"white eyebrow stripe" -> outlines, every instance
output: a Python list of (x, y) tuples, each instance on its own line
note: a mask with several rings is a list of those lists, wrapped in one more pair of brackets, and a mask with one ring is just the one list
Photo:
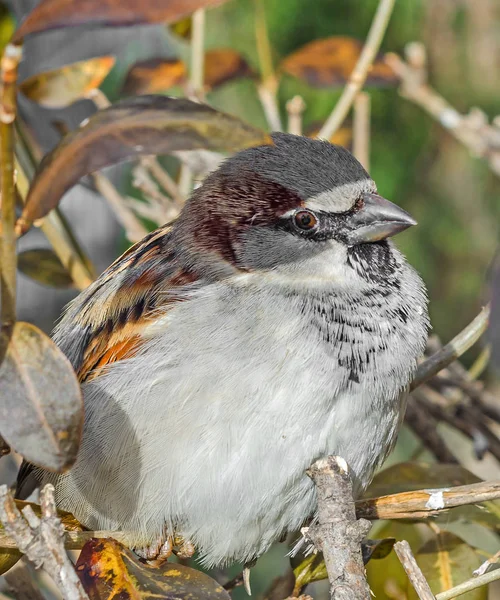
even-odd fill
[(345, 212), (351, 209), (357, 200), (363, 192), (376, 192), (376, 187), (374, 182), (370, 179), (364, 179), (359, 181), (348, 183), (330, 190), (322, 192), (308, 199), (305, 203), (305, 207), (314, 210), (319, 210), (327, 212), (338, 213)]

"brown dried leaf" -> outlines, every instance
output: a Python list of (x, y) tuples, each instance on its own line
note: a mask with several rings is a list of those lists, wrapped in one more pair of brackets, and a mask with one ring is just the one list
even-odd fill
[(25, 231), (33, 221), (44, 216), (57, 205), (63, 194), (83, 176), (107, 166), (121, 162), (139, 155), (164, 154), (182, 150), (206, 149), (216, 151), (236, 151), (255, 145), (272, 143), (271, 138), (264, 132), (256, 129), (235, 117), (215, 110), (208, 106), (184, 99), (150, 95), (130, 98), (94, 114), (83, 126), (64, 137), (56, 148), (44, 157), (33, 180), (20, 221), (17, 226), (18, 233)]
[(209, 88), (214, 88), (234, 79), (252, 75), (252, 70), (244, 58), (235, 50), (228, 48), (223, 49), (215, 49), (207, 51), (205, 55), (205, 62), (204, 83)]
[(170, 600), (230, 600), (230, 595), (214, 580), (202, 572), (179, 564), (167, 562), (157, 568), (142, 564), (133, 553), (115, 540), (109, 538), (105, 539), (92, 539), (84, 546), (76, 565), (76, 569), (90, 600), (110, 600), (114, 598), (127, 598), (137, 600), (161, 599)]
[(26, 80), (20, 85), (20, 90), (29, 98), (47, 108), (63, 108), (84, 97), (92, 90), (98, 88), (112, 68), (115, 62), (115, 58), (111, 56), (104, 56), (71, 64), (58, 69), (41, 73)]
[(170, 23), (177, 21), (191, 14), (199, 8), (206, 8), (220, 4), (226, 0), (87, 0), (79, 2), (76, 7), (74, 0), (41, 0), (37, 6), (31, 11), (13, 36), (13, 41), (18, 42), (28, 35), (65, 27), (88, 26), (127, 26), (140, 24), (165, 22)]
[[(281, 70), (306, 82), (313, 87), (322, 88), (338, 87), (346, 83), (350, 76), (360, 55), (363, 45), (360, 41), (346, 36), (335, 36), (313, 41), (303, 46), (283, 60), (280, 66)], [(384, 62), (383, 57), (379, 56), (375, 60), (368, 73), (365, 86), (392, 86), (397, 85), (398, 79), (392, 69)]]
[(45, 248), (22, 251), (18, 256), (18, 268), (23, 274), (40, 283), (48, 286), (65, 289), (74, 287), (74, 281), (58, 257), (52, 249)]
[(0, 367), (0, 387), (4, 399), (0, 405), (0, 433), (12, 448), (18, 452), (28, 461), (38, 466), (60, 472), (64, 471), (73, 464), (78, 450), (83, 422), (83, 406), (80, 388), (75, 374), (68, 360), (55, 344), (43, 333), (33, 325), (18, 321), (14, 326), (5, 357)]
[(165, 91), (174, 86), (182, 83), (186, 78), (186, 66), (181, 60), (173, 58), (172, 59), (159, 57), (138, 62), (129, 69), (122, 90), (125, 95), (142, 95)]

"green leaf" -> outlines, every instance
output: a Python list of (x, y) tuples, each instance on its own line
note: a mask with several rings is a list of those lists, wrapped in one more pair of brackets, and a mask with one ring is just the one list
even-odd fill
[(230, 595), (214, 580), (202, 572), (176, 563), (166, 562), (159, 567), (151, 567), (139, 561), (136, 555), (115, 540), (109, 538), (105, 539), (93, 539), (85, 544), (75, 567), (91, 600), (110, 600), (118, 598), (140, 600), (230, 600)]
[(18, 268), (23, 274), (40, 283), (48, 286), (65, 289), (74, 287), (74, 282), (71, 276), (65, 268), (56, 254), (50, 249), (44, 247), (39, 249), (32, 249), (21, 252), (18, 256)]
[[(460, 538), (449, 532), (441, 532), (424, 544), (416, 553), (415, 557), (434, 594), (445, 591), (472, 577), (473, 572), (483, 561), (475, 550), (468, 545)], [(464, 600), (486, 600), (488, 596), (487, 585), (460, 596)], [(407, 591), (409, 600), (418, 600), (418, 596), (408, 582)]]
[(205, 149), (220, 152), (234, 152), (251, 146), (271, 143), (270, 137), (264, 132), (256, 129), (235, 117), (218, 111), (206, 105), (183, 99), (151, 95), (130, 98), (96, 113), (79, 128), (65, 136), (54, 150), (44, 157), (33, 180), (18, 227), (18, 233), (25, 232), (33, 221), (46, 215), (51, 209), (55, 208), (65, 192), (69, 189), (83, 176), (107, 166), (115, 164), (140, 155), (167, 154), (175, 151)]
[(8, 444), (28, 461), (40, 467), (60, 472), (64, 471), (73, 464), (78, 450), (83, 423), (83, 405), (80, 387), (70, 363), (58, 347), (43, 333), (33, 325), (18, 321), (14, 326), (4, 359), (0, 367), (0, 388), (2, 392), (2, 401), (0, 405), (0, 433)]

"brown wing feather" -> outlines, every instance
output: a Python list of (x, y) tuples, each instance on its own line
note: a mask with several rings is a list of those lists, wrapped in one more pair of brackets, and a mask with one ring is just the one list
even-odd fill
[(71, 303), (55, 332), (54, 338), (71, 361), (81, 382), (88, 381), (99, 375), (103, 368), (119, 360), (133, 356), (140, 347), (145, 326), (154, 319), (159, 309), (179, 301), (171, 290), (194, 283), (197, 279), (195, 274), (182, 268), (170, 239), (171, 225), (166, 225), (153, 232), (129, 249), (120, 257), (86, 290)]

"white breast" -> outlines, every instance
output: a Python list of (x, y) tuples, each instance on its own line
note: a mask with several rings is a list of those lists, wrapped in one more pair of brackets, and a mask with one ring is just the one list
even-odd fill
[[(358, 490), (363, 488), (396, 436), (402, 406), (401, 391), (408, 382), (421, 349), (425, 326), (416, 336), (413, 324), (394, 333), (383, 316), (366, 313), (376, 327), (368, 337), (375, 343), (382, 338), (386, 343), (359, 377), (359, 383), (348, 379), (350, 371), (339, 364), (339, 358), (350, 353), (354, 358), (361, 347), (357, 338), (341, 342), (322, 339), (308, 305), (299, 298), (267, 293), (251, 284), (232, 286), (225, 284), (209, 287), (188, 301), (182, 302), (156, 323), (141, 354), (111, 367), (109, 372), (84, 385), (86, 421), (82, 447), (75, 467), (57, 482), (58, 503), (91, 528), (129, 530), (131, 543), (149, 545), (174, 528), (196, 545), (208, 565), (249, 560), (265, 551), (282, 532), (297, 529), (314, 510), (314, 488), (304, 472), (317, 457), (338, 453), (347, 460), (357, 479)], [(361, 308), (347, 306), (344, 316), (359, 317)], [(352, 336), (362, 335), (357, 327), (352, 328)]]

